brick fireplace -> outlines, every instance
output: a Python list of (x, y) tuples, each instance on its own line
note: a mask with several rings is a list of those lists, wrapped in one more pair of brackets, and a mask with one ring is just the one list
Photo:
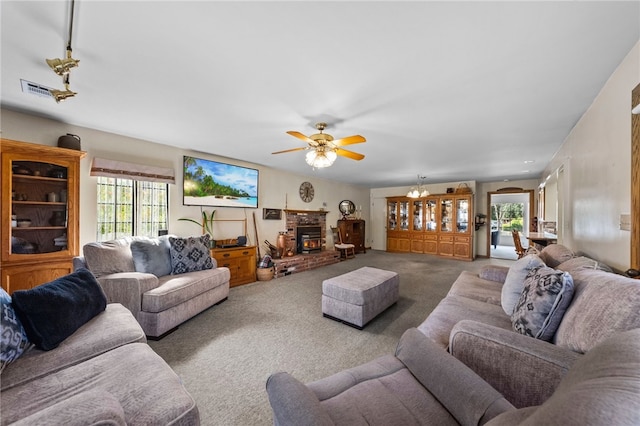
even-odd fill
[[(287, 246), (296, 249), (296, 255), (289, 257), (284, 257), (280, 259), (273, 259), (275, 266), (275, 276), (280, 277), (336, 263), (340, 261), (340, 257), (338, 251), (326, 249), (326, 211), (290, 210), (284, 210), (286, 215)], [(297, 247), (298, 235), (302, 236), (302, 231), (307, 231), (311, 228), (319, 228), (320, 232), (315, 244), (314, 245), (320, 244), (320, 249), (315, 249), (307, 253), (301, 253)]]
[(312, 252), (318, 252), (326, 249), (326, 216), (328, 212), (324, 211), (298, 210), (285, 210), (287, 241), (287, 246), (295, 249), (295, 253), (299, 254), (303, 253), (303, 248), (299, 243), (303, 233), (308, 234), (308, 230), (313, 230), (314, 238), (318, 241), (314, 245)]

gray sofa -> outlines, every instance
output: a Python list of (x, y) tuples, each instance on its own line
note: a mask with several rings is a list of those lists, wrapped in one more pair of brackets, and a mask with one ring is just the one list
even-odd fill
[[(640, 420), (640, 329), (618, 334), (601, 343), (573, 365), (551, 396), (541, 405), (517, 409), (479, 376), (416, 329), (409, 329), (402, 337), (393, 356), (389, 355), (312, 383), (304, 385), (287, 373), (275, 373), (267, 379), (266, 389), (273, 412), (274, 424), (279, 426), (362, 425), (476, 425), (501, 426), (524, 425), (638, 425)], [(527, 393), (526, 385), (521, 391)]]
[[(276, 425), (389, 424), (489, 424), (493, 425), (584, 424), (640, 425), (640, 281), (612, 273), (608, 267), (554, 243), (536, 254), (529, 254), (509, 268), (496, 266), (483, 267), (479, 274), (463, 272), (453, 284), (448, 294), (418, 328), (403, 336), (393, 357), (387, 356), (309, 384), (304, 385), (285, 372), (272, 375), (266, 383)], [(536, 311), (538, 300), (527, 297), (533, 293), (554, 294), (552, 308), (545, 320), (540, 338), (514, 331), (514, 320), (520, 320), (520, 309)], [(544, 283), (543, 287), (532, 286), (533, 281)], [(554, 275), (545, 275), (550, 269)]]
[(528, 256), (518, 261), (510, 268), (494, 266), (485, 267), (479, 274), (463, 272), (453, 284), (448, 294), (418, 327), (425, 335), (459, 359), (482, 377), (518, 408), (542, 404), (550, 396), (573, 363), (603, 340), (617, 332), (640, 328), (640, 281), (610, 272), (607, 266), (587, 257), (575, 255), (569, 248), (554, 243), (545, 248), (538, 254), (547, 266), (569, 273), (573, 280), (574, 294), (550, 341), (543, 341), (514, 331), (511, 318), (502, 306), (503, 297), (509, 297), (505, 281), (512, 277), (517, 265), (526, 264)]
[[(106, 294), (108, 303), (120, 303), (132, 312), (149, 338), (160, 338), (185, 321), (212, 306), (227, 299), (229, 292), (230, 270), (225, 267), (217, 267), (215, 259), (211, 258), (208, 248), (208, 235), (186, 239), (170, 236), (165, 236), (155, 239), (143, 237), (124, 238), (100, 243), (88, 243), (83, 248), (83, 256), (74, 257), (74, 270), (81, 268), (88, 268), (97, 279)], [(193, 257), (198, 263), (197, 268), (179, 268), (171, 243), (172, 239), (199, 244), (200, 248)], [(190, 262), (188, 253), (184, 258)]]
[(172, 369), (147, 345), (143, 331), (129, 310), (118, 304), (108, 304), (106, 309), (82, 326), (56, 348), (48, 351), (32, 348), (15, 361), (6, 366), (2, 372), (0, 396), (1, 424), (32, 425), (52, 425), (56, 424), (75, 425), (197, 425), (200, 421), (197, 405)]

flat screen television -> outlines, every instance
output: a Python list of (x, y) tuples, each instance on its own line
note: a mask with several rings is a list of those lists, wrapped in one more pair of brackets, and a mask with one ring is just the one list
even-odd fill
[(209, 160), (192, 157), (184, 155), (183, 160), (183, 205), (190, 205), (220, 207), (233, 207), (258, 208), (258, 192), (259, 172), (255, 169)]

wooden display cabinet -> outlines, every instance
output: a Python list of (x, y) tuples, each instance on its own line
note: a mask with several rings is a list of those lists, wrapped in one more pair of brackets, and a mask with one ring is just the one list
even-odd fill
[(2, 170), (1, 179), (2, 191), (1, 195), (0, 242), (1, 285), (10, 294), (17, 290), (29, 289), (72, 272), (72, 259), (79, 253), (79, 176), (80, 160), (86, 153), (81, 151), (3, 139), (0, 144)]
[(394, 197), (387, 199), (387, 251), (392, 252), (409, 252), (411, 249), (411, 236), (409, 232), (409, 199), (405, 197)]
[(357, 219), (346, 219), (342, 220), (338, 220), (337, 224), (341, 234), (343, 243), (353, 244), (355, 247), (355, 253), (366, 253), (365, 240), (365, 221)]
[(242, 247), (218, 248), (210, 249), (211, 255), (216, 261), (219, 267), (225, 267), (229, 268), (231, 276), (230, 281), (230, 287), (251, 283), (256, 281), (256, 269), (257, 265), (256, 254), (256, 246), (240, 246)]
[(452, 194), (436, 194), (425, 198), (387, 197), (387, 251), (394, 252), (408, 252), (433, 254), (467, 260), (473, 260), (473, 243), (472, 224), (470, 220), (473, 216), (473, 194), (460, 195)]

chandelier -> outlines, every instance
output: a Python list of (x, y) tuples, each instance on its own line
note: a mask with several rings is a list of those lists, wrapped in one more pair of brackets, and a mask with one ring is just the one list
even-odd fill
[(421, 198), (426, 197), (430, 195), (430, 193), (423, 184), (424, 179), (426, 179), (426, 176), (417, 175), (417, 185), (411, 188), (407, 194), (407, 197), (412, 198)]
[(325, 168), (330, 166), (333, 164), (337, 157), (335, 150), (325, 145), (321, 145), (313, 149), (312, 149), (306, 154), (305, 159), (307, 164), (315, 168)]

